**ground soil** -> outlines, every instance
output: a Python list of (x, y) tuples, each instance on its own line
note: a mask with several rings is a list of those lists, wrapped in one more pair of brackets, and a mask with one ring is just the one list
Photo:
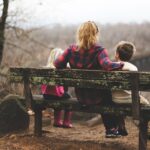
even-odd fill
[[(56, 128), (52, 126), (52, 122), (50, 125), (49, 117), (45, 117), (43, 121), (43, 128), (44, 132), (43, 137), (38, 138), (33, 136), (33, 117), (31, 117), (31, 122), (30, 127), (28, 131), (21, 132), (8, 134), (1, 137), (0, 140), (0, 150), (137, 150), (138, 148), (138, 129), (130, 118), (126, 119), (126, 123), (129, 134), (129, 136), (112, 139), (106, 139), (105, 136), (105, 131), (103, 125), (103, 124), (98, 125), (91, 127), (87, 126), (86, 122), (81, 120), (77, 121), (73, 121), (73, 123), (74, 127), (72, 129)], [(150, 141), (148, 141), (148, 150), (150, 150)]]

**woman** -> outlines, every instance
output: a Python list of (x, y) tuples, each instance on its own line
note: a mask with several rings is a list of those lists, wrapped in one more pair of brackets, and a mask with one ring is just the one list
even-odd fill
[[(70, 67), (74, 69), (87, 69), (108, 70), (120, 69), (123, 67), (123, 63), (116, 62), (112, 62), (109, 58), (108, 55), (107, 50), (100, 45), (98, 43), (99, 30), (96, 24), (92, 21), (89, 21), (84, 23), (78, 28), (77, 33), (77, 37), (76, 41), (77, 41), (75, 45), (72, 45), (64, 51), (64, 53), (58, 57), (54, 63), (55, 67), (60, 69), (62, 68), (66, 68), (67, 63), (69, 63)], [(75, 92), (78, 99), (80, 103), (88, 105), (95, 104), (108, 104), (113, 103), (112, 100), (111, 91), (109, 90), (94, 89), (82, 88), (75, 88)], [(115, 116), (110, 115), (102, 114), (102, 118), (106, 129), (106, 137), (115, 137), (119, 135), (116, 126), (117, 124)]]

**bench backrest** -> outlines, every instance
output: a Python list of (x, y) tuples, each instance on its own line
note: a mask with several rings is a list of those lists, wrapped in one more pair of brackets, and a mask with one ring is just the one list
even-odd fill
[(133, 83), (136, 84), (133, 82), (138, 82), (139, 90), (142, 91), (149, 91), (150, 89), (150, 72), (144, 72), (114, 71), (109, 72), (107, 71), (93, 70), (89, 70), (69, 69), (58, 69), (38, 68), (17, 68), (11, 67), (10, 70), (10, 80), (13, 82), (20, 82), (24, 80), (24, 77), (28, 77), (31, 84), (39, 84), (46, 83), (52, 85), (63, 85), (77, 87), (95, 88), (106, 89), (113, 89), (113, 90), (117, 89), (132, 90)]
[(138, 119), (140, 115), (139, 91), (150, 91), (150, 72), (143, 72), (115, 71), (107, 72), (109, 71), (91, 70), (67, 69), (60, 69), (38, 68), (31, 68), (11, 67), (9, 76), (11, 82), (24, 82), (25, 95), (27, 99), (28, 98), (30, 93), (29, 84), (43, 84), (43, 83), (51, 85), (63, 85), (71, 87), (95, 88), (102, 89), (110, 89), (114, 90), (118, 89), (131, 90), (132, 92), (132, 110), (134, 119)]

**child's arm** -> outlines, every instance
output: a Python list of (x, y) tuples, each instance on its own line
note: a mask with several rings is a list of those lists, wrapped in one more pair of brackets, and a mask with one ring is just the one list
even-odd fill
[(138, 68), (134, 65), (128, 62), (124, 62), (124, 66), (123, 66), (122, 70), (131, 71), (138, 71)]

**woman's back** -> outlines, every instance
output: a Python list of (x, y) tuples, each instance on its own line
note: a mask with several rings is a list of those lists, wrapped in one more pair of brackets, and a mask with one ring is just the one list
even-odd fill
[(101, 67), (98, 62), (98, 58), (97, 58), (99, 54), (103, 51), (104, 47), (103, 49), (101, 46), (96, 45), (92, 47), (88, 50), (84, 51), (86, 50), (82, 49), (78, 50), (78, 46), (74, 45), (72, 45), (68, 50), (68, 52), (70, 56), (68, 59), (69, 65), (70, 63), (71, 68), (78, 69), (100, 69)]
[[(77, 50), (79, 46), (73, 45), (68, 49), (68, 54), (70, 57), (69, 56), (68, 61), (69, 63), (71, 68), (76, 69), (91, 69), (102, 70), (102, 68), (98, 61), (98, 57), (103, 50), (105, 49), (98, 45), (96, 45), (92, 47), (88, 50), (85, 51), (84, 49)], [(108, 90), (93, 89), (85, 88), (75, 88), (75, 91), (77, 98), (81, 103), (86, 104), (96, 104), (101, 103), (104, 99), (105, 103), (107, 99), (110, 100), (111, 98), (111, 92)]]

